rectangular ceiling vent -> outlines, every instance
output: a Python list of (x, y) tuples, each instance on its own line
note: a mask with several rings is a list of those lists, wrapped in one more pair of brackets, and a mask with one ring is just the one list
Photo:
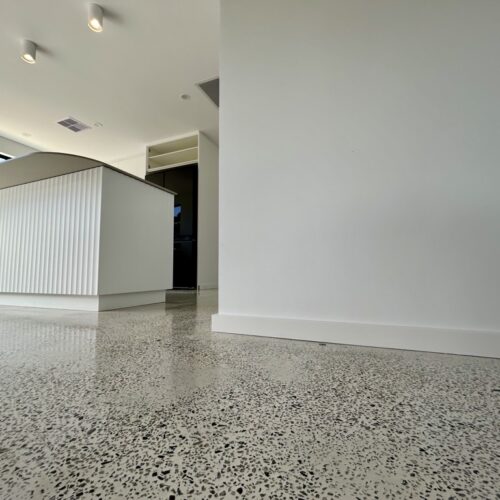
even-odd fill
[(82, 122), (71, 117), (69, 117), (64, 119), (57, 122), (57, 123), (66, 128), (74, 132), (80, 132), (84, 130), (92, 128), (90, 126), (85, 124)]
[(199, 83), (198, 85), (201, 89), (214, 104), (219, 108), (219, 78), (215, 78), (207, 81)]

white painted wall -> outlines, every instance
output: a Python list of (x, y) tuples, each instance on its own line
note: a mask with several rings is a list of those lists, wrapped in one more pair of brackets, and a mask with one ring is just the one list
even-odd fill
[(218, 208), (219, 192), (218, 188), (219, 180), (219, 152), (218, 147), (202, 133), (199, 133), (199, 169), (198, 218), (198, 284), (201, 289), (210, 289), (217, 288), (218, 284)]
[(109, 164), (113, 166), (138, 177), (144, 179), (146, 174), (146, 160), (144, 151), (142, 151), (139, 154), (129, 157), (116, 160)]
[(0, 136), (0, 152), (10, 156), (15, 157), (23, 156), (30, 153), (36, 152), (37, 150), (24, 144), (12, 140), (2, 136)]
[[(220, 220), (220, 312), (212, 324), (216, 330), (427, 350), (500, 356), (500, 119), (500, 67), (498, 63), (500, 3), (489, 0), (451, 0), (429, 1), (401, 0), (272, 0), (222, 0)], [(391, 330), (384, 343), (384, 330), (353, 328), (346, 335), (339, 322), (368, 325), (404, 325), (417, 328)], [(291, 335), (291, 324), (299, 325)]]

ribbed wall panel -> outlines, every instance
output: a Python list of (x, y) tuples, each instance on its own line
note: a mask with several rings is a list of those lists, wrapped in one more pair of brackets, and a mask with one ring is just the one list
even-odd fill
[(96, 295), (98, 287), (98, 270), (102, 176), (102, 167), (0, 190), (0, 293), (54, 294), (77, 295)]

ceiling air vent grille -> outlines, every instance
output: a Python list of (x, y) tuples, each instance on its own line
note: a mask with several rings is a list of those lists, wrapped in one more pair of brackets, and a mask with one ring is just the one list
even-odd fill
[(71, 117), (69, 117), (64, 119), (57, 122), (57, 123), (66, 128), (74, 132), (80, 132), (84, 130), (92, 128), (90, 126), (85, 124), (82, 122)]

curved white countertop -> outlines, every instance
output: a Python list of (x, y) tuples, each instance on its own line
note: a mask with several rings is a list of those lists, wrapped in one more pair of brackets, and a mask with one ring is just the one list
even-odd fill
[(174, 192), (140, 178), (100, 161), (85, 157), (70, 154), (53, 152), (37, 152), (25, 156), (9, 160), (0, 164), (0, 189), (3, 189), (72, 173), (99, 167), (105, 167), (135, 179), (158, 189), (174, 194)]

